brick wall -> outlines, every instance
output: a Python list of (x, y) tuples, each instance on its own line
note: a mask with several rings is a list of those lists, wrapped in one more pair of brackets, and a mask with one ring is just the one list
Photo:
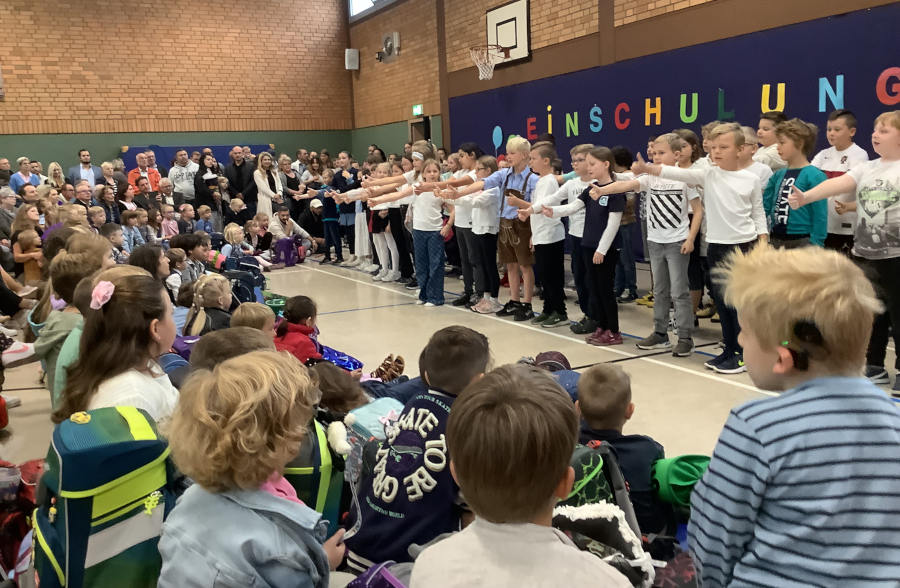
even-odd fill
[(620, 26), (693, 6), (710, 2), (715, 0), (614, 0), (614, 26)]
[[(351, 48), (360, 49), (360, 70), (353, 73), (354, 127), (365, 127), (410, 119), (412, 104), (423, 104), (425, 115), (440, 114), (440, 97), (438, 67), (437, 20), (434, 0), (407, 0), (392, 8), (388, 8), (350, 27)], [(375, 55), (382, 45), (382, 34), (400, 32), (400, 52), (398, 57), (390, 63), (376, 62)]]
[(7, 97), (0, 104), (0, 133), (148, 132), (347, 129), (352, 126), (349, 74), (343, 69), (343, 50), (346, 46), (346, 0), (199, 3), (193, 0), (172, 0), (165, 2), (123, 2), (119, 0), (6, 0), (0, 4), (0, 23), (4, 23), (0, 43), (0, 60)]
[[(568, 0), (562, 3), (552, 0), (530, 0), (531, 39), (531, 51), (598, 32), (598, 0)], [(486, 43), (486, 11), (497, 6), (505, 4), (508, 0), (454, 0), (445, 2), (445, 24), (447, 51), (447, 71), (457, 71), (473, 66), (468, 50), (470, 46)]]

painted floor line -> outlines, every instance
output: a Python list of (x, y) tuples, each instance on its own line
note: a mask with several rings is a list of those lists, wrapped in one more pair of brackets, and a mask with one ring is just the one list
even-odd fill
[[(751, 385), (677, 365), (650, 358), (644, 358), (637, 354), (610, 347), (603, 347), (597, 349), (630, 358), (637, 358), (653, 364), (739, 388), (769, 396), (778, 396), (778, 393), (761, 390)], [(316, 268), (308, 265), (306, 269), (384, 290), (408, 297), (416, 298), (416, 295), (384, 286)], [(587, 346), (587, 343), (582, 340), (546, 330), (544, 334), (564, 340), (570, 343), (580, 343)], [(532, 329), (527, 325), (513, 321), (506, 320), (492, 315), (479, 315), (484, 318), (523, 328)], [(445, 305), (448, 309), (461, 311), (469, 313), (467, 309)]]
[(394, 307), (414, 305), (414, 302), (409, 302), (407, 303), (403, 303), (389, 304), (370, 307), (364, 307), (347, 309), (335, 311), (331, 311), (318, 313), (320, 316), (323, 315), (337, 314), (353, 312), (370, 310)]

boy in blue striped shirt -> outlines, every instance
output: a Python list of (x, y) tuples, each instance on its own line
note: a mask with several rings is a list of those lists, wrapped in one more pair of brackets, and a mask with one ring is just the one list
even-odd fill
[(708, 471), (693, 492), (689, 539), (701, 582), (707, 586), (896, 586), (900, 573), (900, 457), (900, 413), (885, 393), (861, 376), (873, 317), (881, 308), (872, 286), (858, 267), (838, 253), (810, 247), (783, 251), (761, 246), (746, 254), (736, 254), (719, 274), (727, 280), (726, 301), (737, 309), (746, 364), (753, 382), (762, 389), (782, 391), (781, 395), (751, 402), (732, 410), (717, 444)]

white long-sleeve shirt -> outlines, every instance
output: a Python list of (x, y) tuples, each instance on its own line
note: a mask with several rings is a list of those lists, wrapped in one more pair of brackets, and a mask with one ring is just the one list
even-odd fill
[(546, 174), (539, 179), (532, 194), (532, 211), (537, 214), (532, 214), (531, 219), (532, 243), (536, 245), (545, 245), (559, 242), (565, 238), (565, 228), (560, 219), (545, 217), (540, 213), (544, 206), (554, 206), (559, 204), (565, 193), (560, 189), (555, 174)]
[[(473, 221), (472, 214), (471, 201), (464, 198), (459, 198), (453, 203), (455, 212), (454, 217), (454, 226), (462, 228), (472, 228)], [(477, 181), (474, 169), (472, 170), (461, 169), (453, 174), (452, 178), (456, 179), (464, 177), (468, 175), (473, 181)]]
[(455, 202), (458, 207), (461, 200), (472, 209), (472, 231), (474, 235), (497, 234), (499, 230), (500, 211), (502, 206), (499, 188), (490, 188), (476, 193), (458, 198)]
[(705, 194), (704, 201), (707, 230), (706, 241), (710, 243), (723, 244), (735, 244), (753, 241), (760, 235), (768, 234), (765, 212), (763, 206), (761, 185), (758, 176), (746, 170), (726, 171), (717, 166), (705, 168), (679, 168), (665, 165), (661, 167), (660, 177), (684, 182), (690, 185), (702, 186)]
[[(567, 181), (551, 196), (536, 206), (532, 206), (532, 209), (535, 214), (539, 214), (544, 206), (556, 206), (566, 201), (570, 204), (576, 201), (581, 193), (589, 186), (590, 183), (577, 177)], [(560, 216), (569, 216), (569, 226), (568, 233), (573, 236), (578, 238), (582, 237), (584, 228), (585, 216), (584, 208), (583, 207), (573, 211), (569, 214)]]

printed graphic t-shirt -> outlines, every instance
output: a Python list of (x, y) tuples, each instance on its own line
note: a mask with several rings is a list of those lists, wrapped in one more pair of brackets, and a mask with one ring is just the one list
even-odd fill
[(858, 220), (853, 253), (864, 258), (874, 260), (894, 258), (900, 256), (900, 160), (887, 162), (880, 158), (857, 166), (846, 172), (858, 183), (856, 192)]

